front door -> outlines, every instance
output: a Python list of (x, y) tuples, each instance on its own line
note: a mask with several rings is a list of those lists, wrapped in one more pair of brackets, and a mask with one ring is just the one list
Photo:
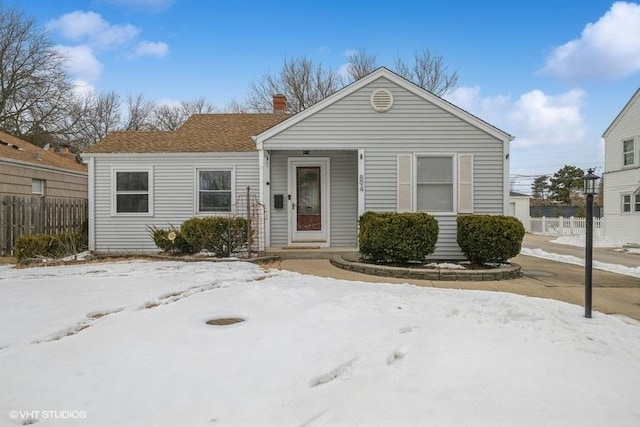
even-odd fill
[(289, 245), (296, 246), (329, 246), (328, 232), (329, 198), (328, 172), (329, 166), (329, 158), (289, 158)]

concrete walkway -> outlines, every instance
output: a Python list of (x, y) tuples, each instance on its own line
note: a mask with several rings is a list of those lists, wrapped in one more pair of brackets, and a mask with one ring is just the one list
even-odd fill
[[(454, 282), (398, 279), (386, 277), (380, 277), (351, 272), (335, 267), (326, 259), (286, 259), (279, 262), (278, 267), (283, 269), (311, 275), (354, 281), (398, 284), (405, 283), (427, 287), (508, 292), (528, 296), (554, 299), (582, 306), (584, 305), (584, 267), (528, 256), (520, 255), (511, 261), (521, 264), (525, 277), (513, 280), (478, 282)], [(593, 269), (593, 304), (594, 318), (598, 312), (623, 315), (640, 321), (640, 278), (627, 276)], [(636, 255), (612, 253), (630, 262), (640, 260), (640, 256)], [(538, 239), (528, 239), (532, 235), (527, 235), (526, 246), (532, 248)], [(568, 247), (579, 252), (585, 249)], [(594, 258), (606, 262), (605, 258), (596, 258), (594, 250)], [(565, 245), (549, 244), (554, 246), (565, 247)], [(539, 247), (547, 252), (552, 250)], [(562, 253), (559, 249), (554, 253)], [(606, 252), (604, 249), (597, 252)]]

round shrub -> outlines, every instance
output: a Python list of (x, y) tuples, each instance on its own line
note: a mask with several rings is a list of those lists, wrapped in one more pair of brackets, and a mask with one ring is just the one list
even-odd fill
[(427, 256), (434, 252), (439, 230), (437, 220), (432, 216), (426, 213), (385, 213), (367, 212), (361, 216), (360, 221), (359, 241), (360, 251), (363, 258), (379, 262), (407, 263), (412, 262), (423, 262)]
[(457, 217), (457, 242), (469, 261), (476, 264), (497, 263), (505, 262), (520, 253), (522, 241), (525, 233), (524, 225), (515, 217), (498, 215), (469, 215)]
[(247, 238), (247, 220), (239, 217), (204, 217), (202, 218), (192, 218), (183, 222), (180, 229), (184, 240), (197, 251), (206, 250), (211, 252), (218, 257), (228, 257), (238, 252), (246, 246)]

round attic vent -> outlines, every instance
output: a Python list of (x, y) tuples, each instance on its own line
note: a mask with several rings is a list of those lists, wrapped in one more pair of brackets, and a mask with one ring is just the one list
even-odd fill
[(372, 92), (370, 99), (370, 103), (372, 107), (375, 111), (381, 112), (385, 112), (391, 109), (393, 105), (393, 96), (391, 92), (385, 89), (377, 89)]

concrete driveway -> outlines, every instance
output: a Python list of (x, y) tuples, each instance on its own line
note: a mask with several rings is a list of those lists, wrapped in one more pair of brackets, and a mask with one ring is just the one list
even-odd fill
[[(554, 299), (582, 306), (584, 305), (584, 267), (530, 256), (518, 255), (512, 261), (521, 265), (524, 274), (522, 278), (511, 280), (479, 282), (453, 282), (397, 279), (393, 278), (372, 276), (348, 271), (335, 267), (327, 259), (283, 259), (278, 266), (284, 269), (318, 276), (349, 280), (384, 283), (409, 283), (414, 285), (438, 288), (467, 289), (509, 292), (527, 296)], [(627, 316), (640, 321), (640, 278), (617, 274), (599, 270), (593, 270), (593, 316), (597, 318), (598, 312)], [(527, 234), (523, 246), (529, 248), (538, 248), (548, 252), (570, 255), (584, 258), (584, 248), (579, 248), (549, 243), (552, 238)], [(594, 252), (594, 260), (631, 266), (639, 266), (640, 255), (622, 254), (597, 248)]]

